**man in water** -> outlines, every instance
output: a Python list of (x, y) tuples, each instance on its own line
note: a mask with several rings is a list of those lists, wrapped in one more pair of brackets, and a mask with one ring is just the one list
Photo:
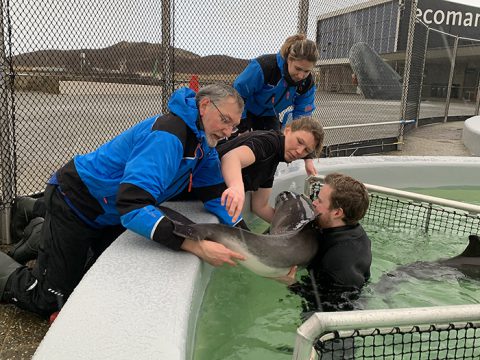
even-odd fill
[(303, 276), (299, 282), (294, 283), (296, 269), (292, 269), (288, 275), (280, 280), (291, 284), (290, 289), (306, 299), (305, 310), (310, 311), (320, 308), (324, 311), (349, 310), (353, 308), (352, 301), (357, 298), (360, 290), (370, 277), (370, 268), (372, 259), (370, 239), (359, 222), (365, 216), (369, 203), (368, 192), (363, 184), (349, 176), (337, 173), (333, 173), (326, 176), (318, 196), (313, 202), (317, 214), (319, 250), (307, 268), (309, 272), (309, 276)]

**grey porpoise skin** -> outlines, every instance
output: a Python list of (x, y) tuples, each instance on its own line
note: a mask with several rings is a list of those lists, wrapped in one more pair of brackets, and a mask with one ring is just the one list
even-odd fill
[(175, 221), (179, 219), (169, 208), (166, 213), (175, 224), (174, 233), (179, 236), (195, 240), (206, 239), (220, 243), (232, 250), (240, 253), (246, 257), (246, 261), (239, 261), (240, 264), (259, 275), (267, 277), (285, 276), (293, 265), (306, 266), (314, 257), (318, 249), (316, 222), (316, 218), (311, 201), (302, 195), (287, 191), (283, 191), (276, 198), (275, 214), (271, 226), (270, 234), (259, 234), (239, 228), (220, 224), (195, 224), (185, 221)]
[(464, 251), (459, 255), (452, 258), (428, 262), (429, 261), (419, 261), (409, 264), (401, 266), (394, 270), (383, 275), (374, 287), (376, 292), (385, 293), (392, 290), (399, 282), (406, 281), (409, 277), (424, 280), (435, 280), (444, 281), (448, 278), (457, 279), (467, 277), (480, 280), (480, 239), (478, 235), (469, 235), (469, 243)]

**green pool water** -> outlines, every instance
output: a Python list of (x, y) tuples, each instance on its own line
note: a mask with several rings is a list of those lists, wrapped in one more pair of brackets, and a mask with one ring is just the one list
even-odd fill
[(456, 188), (452, 187), (424, 188), (409, 188), (404, 190), (437, 197), (469, 203), (473, 204), (480, 205), (480, 186), (466, 186), (461, 189)]
[[(301, 298), (290, 293), (284, 284), (259, 277), (240, 266), (222, 268), (215, 271), (207, 290), (201, 310), (197, 327), (194, 360), (248, 360), (291, 359), (296, 329), (301, 323)], [(468, 304), (480, 303), (480, 281), (475, 279), (444, 276), (440, 274), (432, 278), (422, 279), (413, 278), (399, 284), (386, 294), (378, 292), (375, 286), (384, 273), (395, 270), (398, 266), (418, 261), (430, 261), (454, 256), (462, 252), (468, 243), (467, 237), (437, 234), (427, 235), (413, 230), (395, 231), (373, 225), (366, 225), (365, 228), (371, 239), (373, 256), (371, 281), (363, 290), (359, 301), (365, 309), (369, 309)], [(480, 187), (469, 189), (455, 190), (451, 188), (429, 189), (411, 189), (425, 194), (480, 204)], [(257, 224), (258, 229), (264, 228), (264, 224)]]

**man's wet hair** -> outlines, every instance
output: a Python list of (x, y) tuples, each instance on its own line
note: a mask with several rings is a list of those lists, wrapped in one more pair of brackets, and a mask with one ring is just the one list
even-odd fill
[(349, 176), (338, 173), (330, 173), (325, 178), (324, 183), (332, 188), (330, 203), (331, 209), (342, 208), (344, 215), (343, 221), (344, 220), (346, 224), (351, 225), (358, 223), (365, 215), (369, 205), (369, 197), (368, 192), (364, 184)]

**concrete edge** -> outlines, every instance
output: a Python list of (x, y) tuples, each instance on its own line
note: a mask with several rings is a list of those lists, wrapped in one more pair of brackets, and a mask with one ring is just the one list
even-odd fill
[[(354, 157), (322, 158), (314, 161), (318, 173), (323, 175), (333, 172), (340, 172), (351, 176), (359, 180), (370, 184), (401, 189), (412, 187), (436, 187), (457, 185), (462, 186), (478, 186), (478, 180), (480, 176), (480, 158), (476, 157), (442, 156), (365, 156), (361, 157)], [(272, 205), (276, 195), (283, 190), (289, 190), (303, 193), (305, 177), (304, 162), (300, 160), (287, 164), (280, 164), (276, 174), (272, 193), (270, 200)], [(450, 169), (445, 172), (445, 168)]]
[(473, 156), (480, 156), (480, 116), (475, 116), (465, 120), (463, 130), (462, 139), (465, 146), (470, 152)]
[[(193, 255), (185, 252), (175, 252), (127, 230), (102, 255), (84, 277), (71, 296), (34, 354), (33, 359), (63, 360), (68, 359), (102, 360), (107, 359), (155, 359), (184, 360), (192, 357), (195, 325), (202, 300), (213, 268)], [(179, 211), (196, 222), (219, 222), (215, 216), (206, 212), (200, 202), (187, 201), (179, 203), (170, 203), (166, 205)]]

